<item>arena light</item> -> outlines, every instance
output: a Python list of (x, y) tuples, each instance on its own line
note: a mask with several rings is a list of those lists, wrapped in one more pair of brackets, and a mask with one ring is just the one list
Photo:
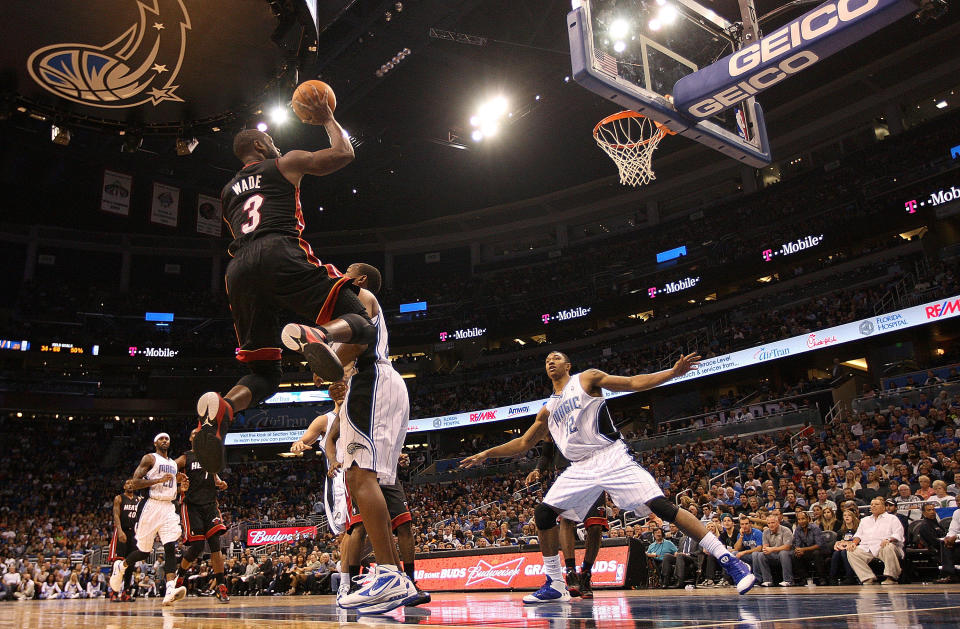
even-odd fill
[(629, 24), (625, 19), (619, 18), (612, 22), (608, 31), (609, 36), (613, 39), (617, 40), (621, 40), (625, 38), (629, 31)]
[(176, 143), (176, 152), (178, 156), (186, 156), (191, 154), (199, 144), (198, 140), (194, 137), (190, 138), (177, 138)]
[(945, 109), (948, 105), (948, 104), (946, 100), (940, 100), (940, 101), (936, 103), (936, 108), (941, 109)]
[(476, 113), (470, 117), (470, 123), (475, 129), (470, 136), (476, 141), (496, 135), (500, 128), (500, 122), (507, 114), (509, 103), (505, 96), (500, 95), (495, 97), (490, 100), (483, 103), (479, 106)]
[(268, 125), (264, 122), (259, 122), (256, 126), (257, 129), (261, 132), (265, 133), (268, 129)]
[(271, 120), (274, 125), (281, 125), (287, 122), (289, 118), (289, 114), (286, 107), (278, 105), (271, 110), (270, 115)]
[(55, 144), (63, 146), (67, 146), (71, 140), (71, 135), (70, 131), (60, 126), (55, 125), (51, 125), (51, 141)]
[(654, 31), (659, 31), (661, 27), (661, 22), (655, 18), (650, 20), (648, 24), (649, 30)]
[(675, 22), (678, 15), (678, 12), (675, 6), (671, 4), (663, 5), (658, 14), (658, 18), (661, 24), (666, 25), (670, 25)]
[(620, 53), (624, 51), (626, 47), (626, 45), (624, 41), (618, 41), (614, 44), (613, 48), (615, 52)]

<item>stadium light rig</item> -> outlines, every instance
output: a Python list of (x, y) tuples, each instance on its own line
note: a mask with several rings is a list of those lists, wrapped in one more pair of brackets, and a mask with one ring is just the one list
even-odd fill
[(472, 139), (477, 142), (496, 135), (500, 128), (501, 121), (506, 115), (509, 104), (506, 97), (500, 95), (480, 105), (475, 114), (470, 117), (470, 124), (474, 129), (471, 134)]
[(377, 78), (381, 78), (392, 70), (411, 54), (411, 50), (406, 47), (401, 50), (388, 61), (382, 65), (379, 69), (375, 71), (375, 75)]

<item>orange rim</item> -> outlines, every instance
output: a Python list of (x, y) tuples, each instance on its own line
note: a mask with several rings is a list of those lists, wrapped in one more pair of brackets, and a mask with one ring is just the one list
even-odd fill
[[(628, 118), (648, 118), (648, 116), (632, 110), (624, 110), (607, 116), (596, 124), (593, 131), (594, 138), (598, 141), (603, 142), (612, 148), (630, 148), (644, 145), (650, 142), (655, 136), (627, 144), (612, 144), (598, 137), (598, 131), (602, 126), (611, 122)], [(676, 134), (664, 124), (650, 118), (650, 121), (655, 125), (661, 136), (665, 134), (674, 135)]]

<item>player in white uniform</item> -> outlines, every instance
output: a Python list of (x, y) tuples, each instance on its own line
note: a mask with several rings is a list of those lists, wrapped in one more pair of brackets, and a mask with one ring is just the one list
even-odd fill
[[(384, 613), (402, 605), (419, 604), (423, 597), (411, 579), (397, 568), (399, 559), (391, 532), (391, 519), (381, 487), (396, 484), (397, 466), (409, 419), (409, 401), (405, 383), (390, 361), (388, 351), (388, 336), (384, 315), (373, 293), (379, 290), (381, 279), (378, 269), (363, 263), (351, 264), (344, 276), (349, 277), (376, 330), (375, 342), (367, 346), (342, 344), (336, 347), (337, 356), (346, 368), (353, 362), (353, 372), (340, 414), (339, 433), (343, 445), (343, 463), (350, 499), (358, 511), (374, 550), (377, 566), (367, 582), (357, 590), (338, 599), (338, 606), (364, 613)], [(298, 351), (303, 345), (302, 340), (316, 334), (312, 328), (298, 324), (287, 324), (281, 335), (284, 346)], [(328, 430), (328, 441), (334, 431)]]
[(109, 585), (118, 594), (129, 585), (136, 563), (148, 557), (153, 548), (155, 538), (159, 535), (165, 555), (166, 590), (162, 605), (170, 605), (186, 596), (186, 588), (176, 586), (176, 571), (177, 567), (176, 542), (181, 536), (180, 521), (173, 502), (177, 496), (178, 467), (175, 461), (167, 456), (171, 439), (167, 433), (161, 432), (154, 437), (155, 453), (144, 455), (132, 478), (124, 483), (125, 490), (136, 491), (149, 488), (149, 497), (144, 503), (135, 534), (137, 548), (124, 559), (115, 561)]
[(535, 510), (535, 519), (544, 560), (546, 583), (536, 593), (523, 597), (526, 604), (569, 600), (570, 596), (565, 586), (558, 554), (559, 546), (558, 515), (581, 523), (602, 491), (606, 491), (620, 509), (633, 511), (641, 517), (652, 512), (665, 521), (675, 523), (682, 532), (698, 540), (702, 548), (714, 556), (733, 579), (740, 593), (744, 594), (753, 586), (755, 579), (747, 565), (729, 553), (717, 537), (707, 531), (697, 518), (666, 499), (655, 479), (635, 461), (612, 420), (603, 397), (603, 389), (614, 391), (643, 391), (657, 386), (697, 368), (700, 357), (694, 353), (681, 357), (671, 369), (651, 374), (639, 374), (628, 377), (609, 375), (593, 368), (571, 376), (569, 358), (561, 352), (551, 352), (546, 359), (546, 371), (554, 386), (554, 394), (539, 412), (533, 424), (521, 437), (464, 459), (461, 467), (473, 467), (488, 458), (510, 457), (526, 452), (549, 433), (556, 445), (571, 464), (556, 480)]

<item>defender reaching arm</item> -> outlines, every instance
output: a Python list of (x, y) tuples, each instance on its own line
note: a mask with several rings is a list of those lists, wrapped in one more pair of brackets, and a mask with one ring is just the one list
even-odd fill
[(545, 406), (538, 413), (534, 422), (523, 435), (510, 441), (466, 458), (460, 463), (460, 468), (468, 468), (477, 466), (488, 458), (504, 458), (518, 455), (528, 451), (548, 434), (547, 420), (549, 413)]

